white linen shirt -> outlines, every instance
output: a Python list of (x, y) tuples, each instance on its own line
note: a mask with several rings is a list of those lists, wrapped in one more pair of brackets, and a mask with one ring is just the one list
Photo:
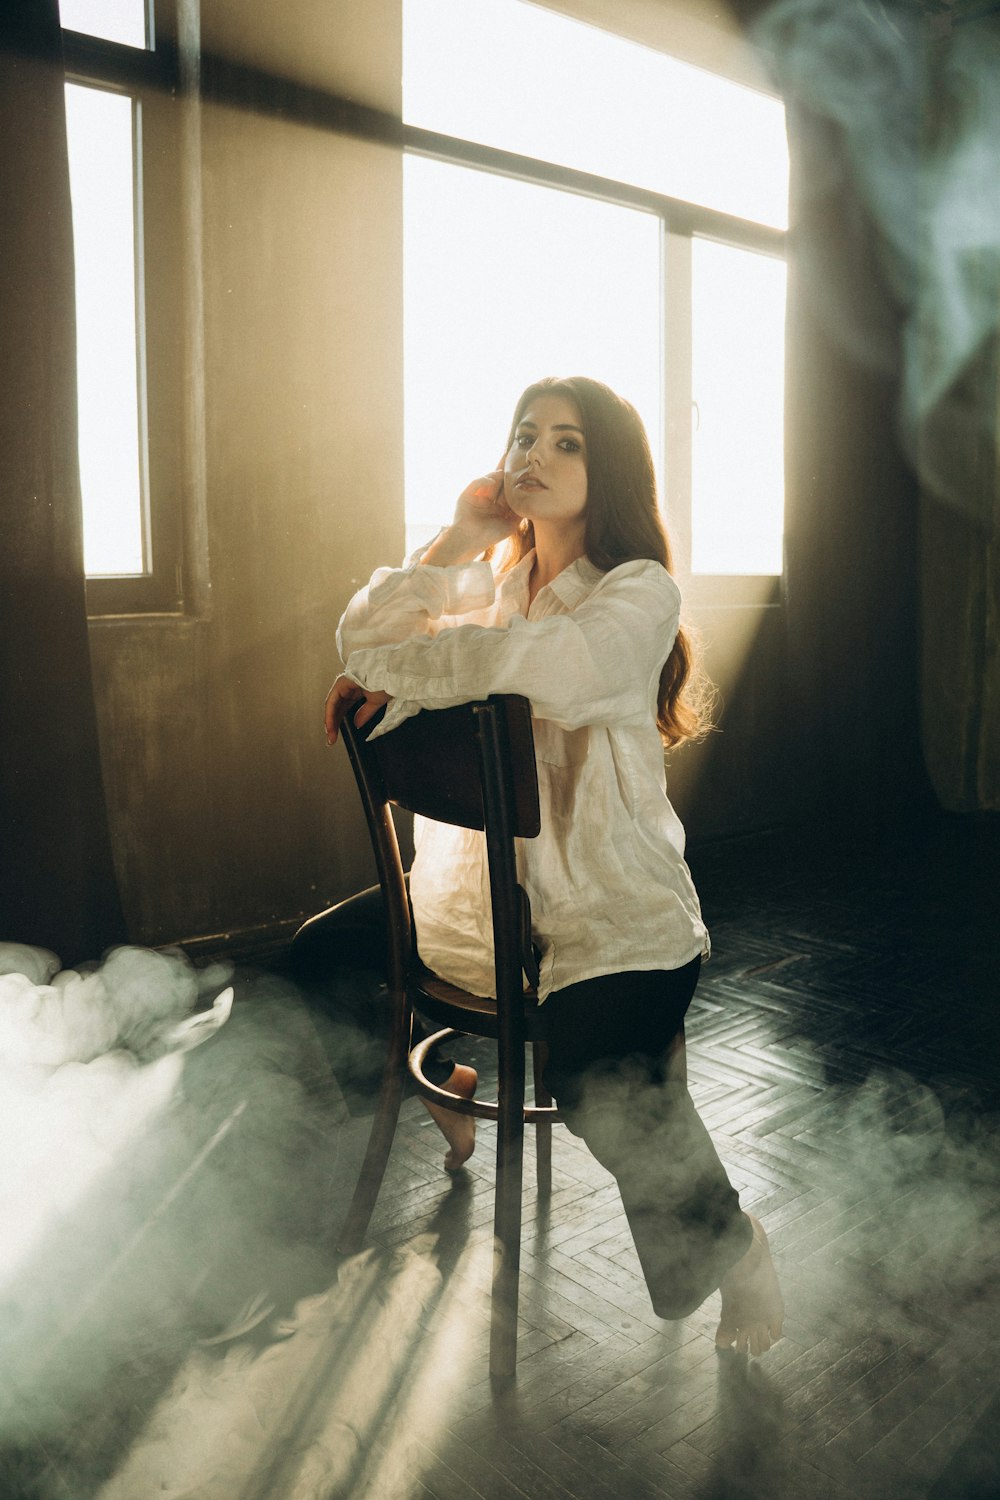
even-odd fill
[[(517, 841), (517, 874), (530, 899), (534, 940), (541, 952), (539, 997), (591, 977), (630, 970), (675, 969), (710, 949), (684, 852), (684, 830), (666, 795), (663, 749), (655, 722), (659, 676), (678, 629), (680, 594), (672, 577), (655, 561), (634, 559), (604, 574), (584, 557), (573, 563), (528, 601), (533, 552), (497, 579), (486, 561), (447, 567), (423, 566), (416, 560), (400, 569), (379, 569), (348, 604), (336, 636), (347, 674), (361, 686), (389, 694), (392, 700), (375, 734), (386, 733), (422, 708), (442, 708), (499, 693), (521, 693), (531, 702), (540, 795), (541, 831), (536, 839)], [(495, 995), (488, 873), (484, 834), (417, 818), (410, 889), (421, 959), (440, 977), (486, 997)]]

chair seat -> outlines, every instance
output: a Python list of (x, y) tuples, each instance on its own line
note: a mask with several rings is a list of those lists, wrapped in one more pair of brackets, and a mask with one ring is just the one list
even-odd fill
[[(428, 970), (422, 969), (410, 977), (409, 987), (412, 1003), (420, 1012), (439, 1024), (467, 1034), (497, 1039), (498, 1034), (498, 1017), (496, 1000), (479, 996), (449, 983)], [(546, 1033), (544, 1013), (534, 989), (525, 989), (523, 998), (524, 1032), (526, 1042), (540, 1042), (545, 1040)]]

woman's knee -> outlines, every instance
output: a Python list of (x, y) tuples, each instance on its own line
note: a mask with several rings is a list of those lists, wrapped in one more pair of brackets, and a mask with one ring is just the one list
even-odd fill
[(677, 1321), (689, 1316), (698, 1309), (716, 1287), (679, 1290), (672, 1290), (668, 1293), (655, 1292), (650, 1288), (650, 1300), (655, 1315), (667, 1321)]

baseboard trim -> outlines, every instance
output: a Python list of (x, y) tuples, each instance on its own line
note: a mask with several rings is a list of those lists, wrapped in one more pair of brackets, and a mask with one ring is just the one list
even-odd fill
[(169, 946), (180, 947), (192, 960), (201, 961), (222, 958), (234, 961), (257, 962), (272, 958), (287, 949), (291, 939), (306, 918), (304, 915), (222, 932), (179, 939)]

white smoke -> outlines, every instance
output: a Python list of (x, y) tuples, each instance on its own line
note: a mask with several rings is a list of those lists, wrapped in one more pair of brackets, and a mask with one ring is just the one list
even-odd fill
[(333, 1239), (356, 1174), (367, 1118), (352, 1135), (338, 1078), (368, 1081), (382, 1045), (357, 1023), (306, 1004), (298, 986), (274, 973), (194, 966), (182, 953), (119, 947), (97, 963), (62, 972), (54, 954), (20, 945), (0, 944), (0, 1490), (6, 1500), (73, 1500), (95, 1492), (121, 1462), (135, 1433), (136, 1411), (149, 1410), (193, 1348), (221, 1356), (235, 1338), (257, 1338), (260, 1347), (288, 1335), (287, 1315), (298, 1301), (328, 1287), (334, 1273)]
[[(7, 1068), (57, 1068), (72, 1062), (85, 1064), (113, 1050), (128, 1050), (140, 1062), (189, 1044), (195, 1035), (206, 1037), (223, 1024), (231, 1009), (232, 989), (217, 998), (209, 1020), (189, 1018), (203, 992), (224, 982), (226, 971), (212, 968), (199, 974), (183, 956), (124, 946), (111, 952), (100, 967), (84, 972), (60, 969), (57, 957), (49, 951), (15, 944), (0, 944), (0, 1063)], [(189, 1017), (187, 1027), (177, 1030), (180, 1019)]]
[(92, 972), (61, 971), (55, 954), (15, 943), (0, 945), (0, 1222), (5, 1226), (0, 1248), (0, 1281), (7, 1279), (24, 1263), (52, 1223), (62, 1217), (172, 1098), (181, 1073), (181, 1054), (219, 1029), (230, 1014), (233, 988), (222, 990), (209, 1010), (191, 1015), (205, 989), (217, 989), (226, 972), (217, 968), (198, 974), (183, 957), (120, 947)]
[(881, 272), (903, 321), (901, 347), (872, 287), (865, 229), (841, 217), (833, 264), (822, 242), (799, 239), (796, 248), (814, 305), (825, 308), (827, 328), (866, 363), (901, 362), (901, 434), (907, 453), (930, 491), (990, 525), (995, 519), (994, 449), (997, 393), (996, 350), (1000, 309), (1000, 196), (996, 191), (996, 144), (1000, 137), (1000, 18), (987, 14), (942, 16), (908, 0), (776, 0), (753, 25), (754, 40), (770, 55), (789, 108), (792, 146), (799, 154), (798, 189), (802, 204), (808, 196), (835, 205), (843, 176), (849, 180), (876, 230)]

